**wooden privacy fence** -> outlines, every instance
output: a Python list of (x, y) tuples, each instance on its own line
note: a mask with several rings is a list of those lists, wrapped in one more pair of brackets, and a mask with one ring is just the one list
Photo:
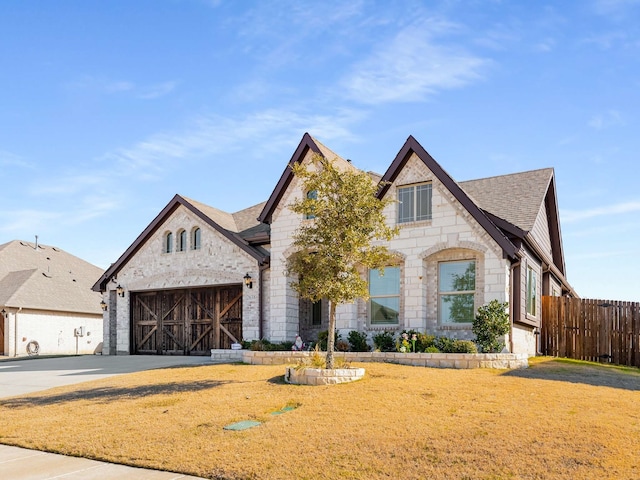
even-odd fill
[(640, 303), (542, 296), (542, 307), (541, 352), (546, 355), (640, 367)]

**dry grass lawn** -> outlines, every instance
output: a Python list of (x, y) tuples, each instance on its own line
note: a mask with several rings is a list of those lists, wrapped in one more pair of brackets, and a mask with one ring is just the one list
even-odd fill
[[(361, 382), (325, 387), (292, 386), (282, 383), (284, 366), (217, 365), (159, 370), (127, 375), (0, 401), (0, 443), (20, 446), (138, 466), (175, 471), (209, 478), (304, 479), (324, 478), (367, 479), (373, 478), (504, 479), (640, 479), (640, 370), (537, 358), (528, 370), (507, 372), (492, 370), (446, 370), (383, 364), (365, 364), (367, 375)], [(246, 419), (260, 420), (264, 424), (244, 431), (225, 431), (222, 426)], [(276, 416), (271, 413), (291, 404), (299, 408)]]

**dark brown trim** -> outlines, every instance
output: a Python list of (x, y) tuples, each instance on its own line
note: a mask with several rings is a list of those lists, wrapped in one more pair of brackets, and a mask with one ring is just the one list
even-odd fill
[(504, 257), (513, 260), (517, 258), (517, 249), (490, 219), (468, 196), (452, 178), (417, 141), (413, 136), (409, 136), (407, 140), (384, 175), (380, 183), (381, 187), (378, 193), (378, 198), (383, 198), (413, 153), (415, 153), (457, 200), (487, 232), (503, 250)]
[(258, 218), (258, 222), (271, 224), (272, 214), (279, 203), (293, 177), (293, 173), (289, 165), (296, 163), (300, 163), (305, 157), (309, 149), (315, 153), (322, 155), (321, 151), (311, 136), (305, 132), (297, 148), (292, 156), (273, 191)]
[(148, 239), (165, 221), (181, 204), (229, 240), (258, 261), (258, 263), (262, 263), (266, 260), (265, 255), (252, 247), (236, 233), (226, 230), (201, 211), (194, 206), (180, 195), (176, 194), (173, 198), (154, 219), (118, 259), (118, 260), (109, 267), (92, 287), (92, 291), (102, 291), (106, 290), (106, 284), (131, 258), (142, 246)]
[(559, 217), (558, 213), (557, 198), (557, 194), (555, 186), (555, 175), (553, 175), (549, 185), (545, 199), (545, 204), (549, 227), (553, 259), (554, 264), (563, 275), (565, 275), (566, 270)]

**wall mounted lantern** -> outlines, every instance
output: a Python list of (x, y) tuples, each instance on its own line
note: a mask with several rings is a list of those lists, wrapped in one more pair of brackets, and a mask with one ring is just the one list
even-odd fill
[(124, 297), (125, 294), (124, 289), (119, 283), (117, 287), (116, 286), (116, 291), (119, 296)]
[(104, 301), (103, 299), (100, 303), (100, 308), (101, 306), (102, 311), (107, 311), (108, 306), (107, 305)]
[(248, 272), (243, 278), (244, 278), (244, 282), (245, 284), (248, 288), (252, 288), (252, 277), (251, 277)]
[(0, 313), (4, 317), (6, 314), (7, 313), (5, 309), (3, 308)]

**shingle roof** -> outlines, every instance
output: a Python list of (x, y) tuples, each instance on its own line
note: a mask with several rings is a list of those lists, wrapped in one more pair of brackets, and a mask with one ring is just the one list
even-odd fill
[(99, 304), (102, 296), (90, 290), (92, 284), (101, 273), (101, 269), (58, 248), (45, 245), (36, 246), (32, 243), (15, 240), (0, 246), (0, 304), (4, 307), (24, 308), (53, 311), (98, 314), (102, 313)]
[(475, 202), (482, 209), (514, 225), (527, 232), (532, 230), (538, 214), (543, 205), (550, 181), (553, 177), (553, 168), (543, 169), (486, 178), (461, 182), (458, 182), (460, 186)]

